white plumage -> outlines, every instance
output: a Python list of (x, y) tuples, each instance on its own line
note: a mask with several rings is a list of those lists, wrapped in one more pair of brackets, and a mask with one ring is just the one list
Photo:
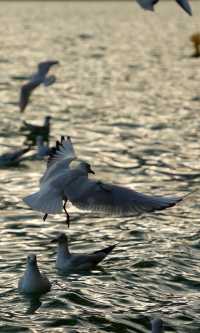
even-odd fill
[(51, 242), (57, 242), (58, 244), (56, 263), (56, 267), (61, 271), (64, 273), (77, 272), (89, 270), (93, 269), (96, 266), (103, 260), (104, 260), (110, 252), (114, 249), (115, 245), (109, 246), (101, 250), (88, 254), (72, 253), (69, 251), (68, 244), (68, 240), (67, 236), (63, 233), (62, 232), (59, 236), (52, 240)]
[(18, 283), (18, 288), (20, 292), (27, 294), (40, 294), (48, 292), (51, 288), (51, 284), (46, 276), (40, 272), (39, 268), (38, 268), (36, 255), (32, 254), (27, 257), (27, 262), (26, 269), (23, 276), (20, 279)]

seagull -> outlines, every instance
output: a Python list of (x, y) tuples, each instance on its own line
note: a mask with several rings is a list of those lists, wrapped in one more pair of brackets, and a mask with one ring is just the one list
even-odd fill
[(162, 320), (158, 318), (159, 319), (155, 319), (151, 321), (152, 329), (152, 333), (162, 333), (164, 332), (163, 327), (163, 322)]
[(13, 166), (15, 166), (20, 165), (18, 164), (26, 158), (22, 158), (22, 156), (26, 153), (30, 151), (31, 147), (29, 147), (31, 146), (19, 149), (17, 149), (17, 150), (5, 153), (0, 156), (0, 167)]
[[(159, 0), (136, 0), (141, 7), (146, 10), (154, 11), (154, 5), (156, 5)], [(192, 11), (189, 3), (188, 0), (176, 0), (176, 1), (183, 9), (184, 10), (191, 16), (192, 15)]]
[(56, 268), (65, 273), (67, 273), (73, 271), (85, 271), (90, 270), (97, 266), (100, 262), (104, 260), (110, 252), (114, 249), (116, 245), (109, 246), (101, 250), (96, 251), (90, 254), (75, 254), (70, 253), (68, 246), (68, 238), (65, 233), (60, 233), (56, 238), (51, 241), (53, 243), (57, 242), (58, 244), (58, 248), (56, 262)]
[(53, 75), (47, 76), (47, 74), (52, 66), (60, 63), (57, 61), (45, 61), (38, 64), (38, 71), (34, 74), (31, 77), (29, 82), (24, 84), (21, 88), (19, 104), (20, 110), (20, 112), (24, 112), (28, 104), (31, 95), (33, 90), (43, 83), (46, 87), (52, 84), (56, 81), (56, 77)]
[(150, 195), (146, 195), (125, 187), (102, 182), (98, 180), (89, 179), (89, 174), (94, 172), (91, 168), (90, 164), (84, 161), (80, 161), (77, 166), (71, 167), (70, 163), (74, 160), (77, 159), (75, 153), (70, 137), (61, 137), (61, 141), (56, 141), (56, 147), (52, 148), (50, 155), (47, 162), (47, 168), (43, 176), (40, 180), (40, 190), (28, 196), (23, 199), (26, 204), (34, 210), (44, 213), (43, 221), (47, 218), (48, 214), (54, 214), (62, 212), (63, 208), (66, 215), (66, 221), (69, 228), (69, 215), (66, 209), (67, 201), (70, 201), (72, 204), (80, 209), (102, 213), (103, 212), (111, 215), (122, 216), (128, 215), (135, 216), (145, 213), (149, 213), (165, 209), (174, 206), (184, 198), (180, 197), (167, 197)]
[(21, 128), (19, 129), (23, 132), (28, 133), (26, 134), (27, 140), (26, 138), (26, 143), (31, 142), (34, 144), (36, 143), (36, 137), (38, 136), (42, 136), (43, 140), (48, 143), (49, 141), (50, 129), (51, 125), (50, 127), (51, 116), (46, 116), (44, 120), (44, 121), (43, 125), (37, 125), (29, 123), (25, 121), (23, 121), (23, 124)]
[(20, 279), (18, 283), (18, 287), (19, 291), (23, 293), (32, 295), (35, 294), (42, 294), (48, 292), (51, 288), (51, 284), (48, 279), (44, 274), (41, 274), (37, 264), (37, 259), (35, 254), (29, 254), (27, 258), (27, 262), (26, 269), (24, 274)]

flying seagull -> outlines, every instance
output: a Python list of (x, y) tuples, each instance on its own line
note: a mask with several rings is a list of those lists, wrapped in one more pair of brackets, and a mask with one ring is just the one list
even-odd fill
[(37, 264), (37, 259), (35, 254), (30, 254), (32, 255), (28, 255), (26, 269), (23, 276), (20, 279), (18, 283), (18, 288), (20, 292), (27, 294), (42, 294), (48, 292), (51, 288), (51, 284), (48, 279), (44, 274), (40, 273), (40, 271)]
[(38, 64), (38, 69), (36, 73), (32, 75), (29, 82), (25, 83), (21, 88), (19, 104), (20, 110), (20, 112), (24, 112), (28, 104), (31, 95), (34, 89), (38, 87), (41, 84), (45, 84), (43, 85), (48, 86), (52, 84), (56, 81), (56, 77), (53, 75), (47, 76), (48, 73), (50, 69), (53, 65), (56, 65), (60, 62), (56, 61), (46, 61)]
[(66, 204), (68, 200), (75, 206), (81, 209), (119, 216), (127, 215), (136, 216), (146, 212), (152, 212), (158, 210), (162, 210), (174, 206), (184, 198), (179, 197), (167, 197), (150, 195), (146, 195), (125, 187), (102, 182), (98, 180), (89, 179), (89, 173), (95, 174), (89, 164), (84, 161), (79, 162), (77, 166), (71, 166), (71, 162), (76, 159), (75, 151), (71, 142), (70, 137), (65, 138), (61, 136), (61, 141), (56, 141), (56, 146), (51, 151), (47, 164), (47, 168), (43, 176), (40, 180), (40, 190), (24, 198), (25, 203), (34, 210), (45, 213), (43, 217), (44, 221), (49, 214), (61, 213), (63, 208), (66, 215), (68, 225), (69, 227), (69, 215), (66, 209)]
[[(154, 7), (157, 3), (160, 0), (136, 0), (141, 7), (146, 10), (154, 11)], [(188, 0), (176, 0), (176, 1), (183, 9), (184, 10), (190, 15), (192, 15), (192, 11)]]
[(84, 271), (93, 269), (96, 266), (103, 260), (106, 258), (109, 253), (113, 250), (116, 245), (112, 245), (105, 248), (101, 250), (99, 250), (89, 254), (85, 254), (73, 253), (73, 254), (69, 251), (68, 244), (68, 238), (65, 233), (60, 233), (56, 238), (51, 241), (53, 243), (58, 243), (58, 246), (56, 262), (56, 267), (61, 271), (65, 273), (67, 273), (73, 271)]

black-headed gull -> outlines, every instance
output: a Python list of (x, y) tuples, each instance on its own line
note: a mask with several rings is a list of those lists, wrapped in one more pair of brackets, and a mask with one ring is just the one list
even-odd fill
[(158, 319), (154, 319), (151, 321), (152, 329), (152, 333), (162, 333), (164, 332), (163, 327), (163, 321), (161, 319), (157, 318)]
[(51, 126), (51, 116), (47, 116), (44, 118), (44, 122), (43, 125), (37, 125), (23, 121), (23, 124), (20, 130), (25, 133), (26, 139), (26, 143), (31, 142), (32, 144), (36, 144), (36, 140), (37, 136), (42, 136), (43, 140), (44, 141), (48, 143), (49, 142), (49, 138)]
[(60, 233), (56, 238), (51, 241), (52, 242), (57, 242), (58, 244), (56, 263), (56, 268), (57, 268), (61, 271), (67, 273), (76, 271), (84, 271), (93, 269), (96, 266), (107, 257), (108, 254), (113, 250), (116, 245), (109, 246), (101, 250), (99, 250), (89, 254), (86, 254), (70, 253), (68, 246), (68, 238), (65, 233)]
[(20, 279), (18, 283), (18, 287), (19, 291), (23, 293), (32, 295), (33, 294), (42, 294), (48, 292), (51, 288), (51, 284), (47, 277), (44, 274), (40, 273), (40, 271), (37, 264), (37, 259), (35, 254), (30, 254), (32, 255), (28, 255), (26, 269), (23, 276)]
[(46, 76), (51, 67), (59, 63), (58, 61), (46, 61), (38, 64), (38, 71), (34, 74), (32, 76), (29, 82), (24, 84), (21, 88), (19, 104), (20, 110), (20, 112), (24, 112), (28, 103), (33, 90), (41, 84), (43, 84), (46, 86), (48, 86), (54, 83), (56, 79), (54, 75), (48, 76)]
[(30, 151), (31, 147), (29, 147), (31, 146), (23, 148), (14, 150), (10, 152), (5, 153), (0, 156), (0, 167), (15, 166), (19, 165), (19, 163), (26, 159), (23, 157), (22, 156), (28, 152)]
[(88, 178), (89, 173), (94, 173), (88, 163), (81, 161), (74, 167), (69, 164), (77, 158), (69, 136), (66, 140), (63, 136), (60, 143), (57, 141), (56, 147), (52, 149), (50, 156), (47, 163), (47, 168), (43, 176), (40, 181), (40, 190), (24, 198), (24, 202), (34, 210), (45, 213), (43, 220), (45, 220), (48, 214), (53, 214), (60, 213), (64, 208), (67, 218), (67, 222), (69, 226), (69, 216), (66, 210), (66, 204), (68, 200), (74, 205), (80, 209), (106, 213), (119, 216), (126, 215), (136, 216), (146, 212), (152, 212), (158, 210), (162, 210), (174, 206), (184, 198), (178, 197), (169, 197), (146, 195), (125, 187), (110, 184)]
[[(136, 0), (141, 7), (146, 10), (154, 11), (154, 5), (156, 5), (159, 0)], [(188, 0), (176, 0), (177, 3), (190, 15), (192, 15), (192, 11)]]

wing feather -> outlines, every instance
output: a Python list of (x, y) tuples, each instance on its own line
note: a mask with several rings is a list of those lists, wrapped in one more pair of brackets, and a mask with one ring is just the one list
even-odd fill
[[(87, 210), (96, 211), (102, 211), (114, 215), (138, 215), (147, 212), (152, 212), (158, 210), (162, 210), (171, 207), (175, 205), (182, 200), (182, 198), (174, 197), (152, 196), (139, 193), (131, 189), (125, 188), (125, 187), (107, 184), (87, 179), (85, 182), (85, 186), (82, 186), (82, 190), (78, 191), (78, 196), (69, 199), (76, 207)], [(65, 195), (68, 195), (67, 190)]]
[(41, 185), (51, 179), (58, 174), (60, 173), (58, 172), (63, 172), (63, 170), (68, 168), (72, 160), (76, 159), (76, 155), (70, 138), (69, 135), (66, 140), (64, 137), (61, 137), (61, 142), (57, 141), (56, 143), (56, 147), (55, 147), (50, 150), (49, 157), (47, 163), (47, 168), (43, 176), (40, 180), (40, 185)]

